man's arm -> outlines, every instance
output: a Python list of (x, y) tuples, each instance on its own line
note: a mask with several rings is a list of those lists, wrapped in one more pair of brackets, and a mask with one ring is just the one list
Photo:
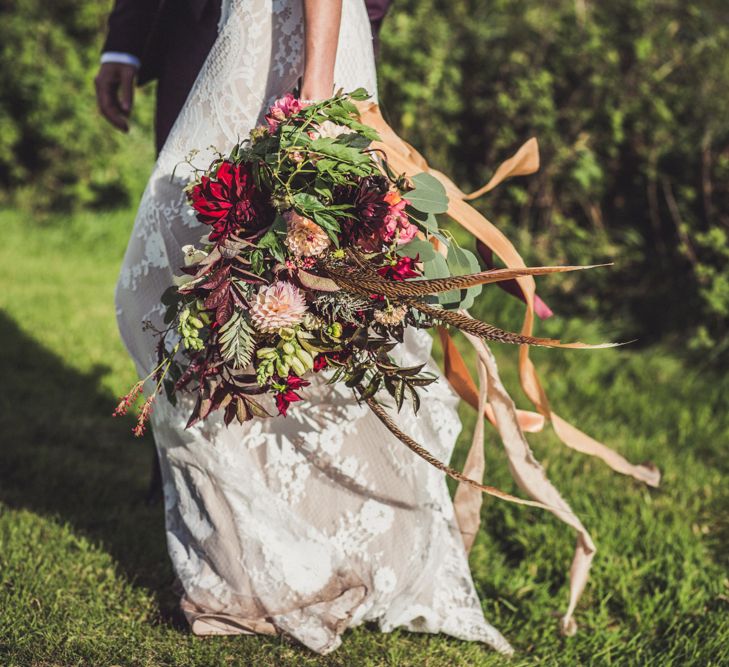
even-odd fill
[(160, 6), (160, 0), (117, 0), (108, 22), (108, 31), (101, 58), (101, 64), (95, 80), (97, 102), (100, 112), (113, 126), (122, 131), (128, 131), (128, 118), (132, 110), (135, 78)]
[(160, 0), (117, 0), (108, 20), (108, 32), (102, 51), (105, 53), (112, 52), (130, 54), (140, 61), (142, 59), (161, 4)]

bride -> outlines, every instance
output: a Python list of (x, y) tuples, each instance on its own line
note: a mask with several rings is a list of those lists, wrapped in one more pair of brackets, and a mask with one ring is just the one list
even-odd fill
[[(474, 586), (443, 474), (401, 445), (365, 406), (359, 406), (345, 387), (320, 383), (310, 387), (306, 409), (291, 408), (288, 416), (227, 427), (215, 418), (185, 430), (190, 405), (171, 406), (162, 396), (151, 419), (163, 476), (168, 550), (183, 591), (181, 605), (194, 634), (287, 634), (322, 655), (338, 648), (345, 629), (372, 620), (386, 633), (396, 628), (432, 633), (443, 632), (465, 640), (481, 641), (506, 654), (512, 651), (505, 638), (485, 620)], [(376, 95), (376, 80), (370, 27), (363, 0), (228, 0), (224, 6), (217, 40), (160, 155), (142, 199), (117, 286), (116, 302), (120, 333), (142, 377), (154, 366), (155, 341), (144, 321), (161, 329), (163, 313), (160, 296), (183, 264), (182, 246), (197, 242), (205, 231), (186, 207), (183, 190), (192, 172), (185, 159), (195, 149), (194, 164), (207, 167), (217, 147), (224, 151), (260, 123), (270, 102), (300, 85), (301, 99), (327, 99), (335, 89), (353, 90), (361, 86)], [(418, 419), (404, 408), (397, 423), (443, 461), (449, 460), (461, 426), (456, 411), (456, 398), (442, 378), (428, 390)], [(413, 365), (430, 358), (430, 338), (424, 331), (411, 331), (397, 351), (400, 362)]]

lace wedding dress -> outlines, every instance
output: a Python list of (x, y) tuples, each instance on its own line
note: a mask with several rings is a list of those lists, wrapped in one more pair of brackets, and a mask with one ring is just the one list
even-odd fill
[[(398, 627), (480, 641), (508, 654), (511, 646), (483, 617), (443, 474), (409, 451), (343, 386), (327, 386), (318, 376), (307, 392), (305, 407), (292, 406), (287, 416), (225, 427), (215, 416), (186, 431), (190, 405), (173, 406), (160, 397), (152, 422), (163, 475), (168, 549), (183, 590), (182, 607), (195, 634), (285, 633), (321, 654), (335, 649), (345, 628), (375, 620), (385, 633)], [(226, 150), (260, 121), (269, 103), (294, 87), (302, 71), (303, 39), (302, 0), (233, 0), (224, 10), (219, 37), (158, 160), (141, 203), (117, 287), (117, 313), (122, 337), (142, 377), (155, 363), (154, 336), (141, 325), (146, 320), (161, 328), (160, 296), (182, 264), (181, 246), (199, 241), (205, 230), (189, 212), (182, 193), (191, 169), (182, 163), (193, 148), (200, 151), (193, 161), (203, 168), (212, 160), (212, 147)], [(345, 0), (335, 75), (337, 87), (376, 89), (371, 34), (363, 0)], [(428, 389), (418, 419), (406, 408), (397, 418), (399, 426), (447, 462), (460, 429), (455, 396), (442, 378)], [(403, 364), (415, 364), (430, 359), (430, 336), (412, 331), (396, 352)]]

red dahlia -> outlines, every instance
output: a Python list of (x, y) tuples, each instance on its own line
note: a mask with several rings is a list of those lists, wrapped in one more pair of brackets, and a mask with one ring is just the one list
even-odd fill
[(400, 281), (419, 276), (416, 266), (417, 258), (403, 257), (399, 257), (396, 262), (387, 265), (378, 269), (377, 273), (382, 276), (396, 281)]
[(223, 241), (231, 234), (243, 230), (256, 231), (270, 224), (272, 220), (272, 210), (255, 185), (250, 165), (233, 163), (227, 160), (222, 162), (214, 173), (209, 176), (203, 176), (190, 192), (189, 198), (199, 221), (212, 227), (210, 237), (211, 241)]
[(358, 186), (336, 189), (335, 194), (336, 203), (349, 203), (353, 208), (354, 219), (348, 222), (343, 230), (345, 238), (351, 243), (355, 243), (367, 252), (374, 252), (379, 251), (382, 245), (382, 238), (386, 223), (386, 218), (390, 210), (390, 205), (387, 200), (389, 189), (388, 180), (382, 176), (369, 176), (361, 179)]

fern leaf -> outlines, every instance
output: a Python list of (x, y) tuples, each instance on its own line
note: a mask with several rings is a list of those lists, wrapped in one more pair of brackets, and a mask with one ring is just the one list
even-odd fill
[(235, 311), (229, 320), (220, 328), (218, 342), (223, 360), (232, 363), (235, 368), (244, 368), (250, 364), (255, 347), (254, 331), (240, 311)]

